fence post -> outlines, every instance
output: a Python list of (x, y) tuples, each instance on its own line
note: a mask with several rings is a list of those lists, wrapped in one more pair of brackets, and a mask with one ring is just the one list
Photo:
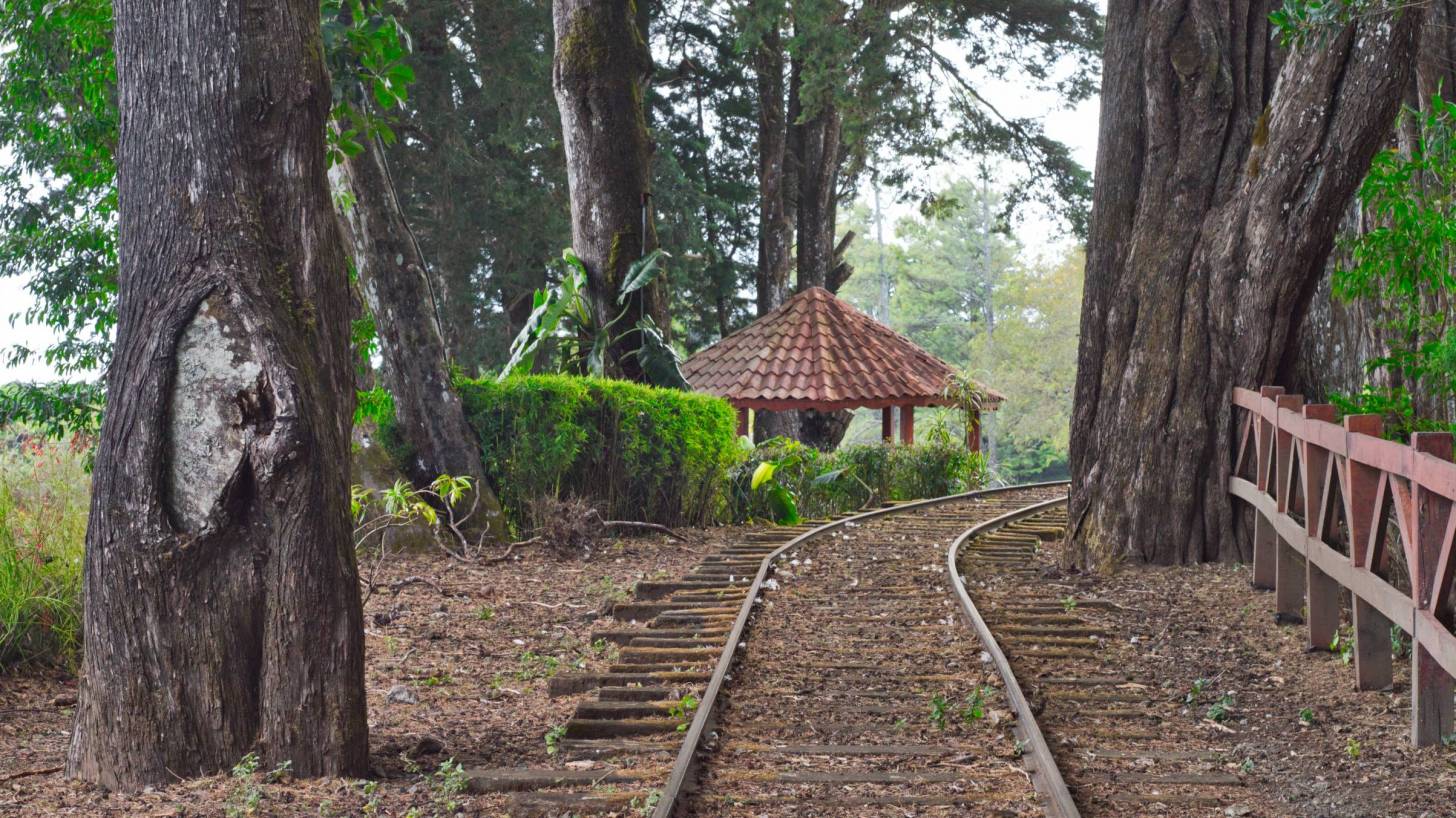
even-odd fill
[[(1312, 560), (1306, 560), (1306, 583), (1308, 591), (1307, 615), (1309, 644), (1312, 649), (1328, 650), (1338, 631), (1341, 611), (1340, 596), (1342, 589), (1338, 581), (1318, 568)], [(1307, 534), (1323, 541), (1325, 522), (1328, 518), (1326, 506), (1329, 488), (1328, 473), (1331, 456), (1329, 450), (1303, 440), (1300, 445), (1302, 452), (1301, 463), (1302, 493)], [(1302, 415), (1308, 421), (1335, 422), (1335, 407), (1328, 404), (1303, 406)]]
[[(1266, 520), (1262, 514), (1254, 513), (1254, 546), (1253, 587), (1268, 590), (1274, 589), (1276, 580), (1275, 561), (1277, 537), (1271, 521)], [(1267, 494), (1271, 477), (1270, 471), (1271, 451), (1274, 445), (1274, 426), (1259, 414), (1255, 415), (1254, 426), (1257, 488)], [(1264, 386), (1259, 391), (1261, 399), (1275, 399), (1285, 391), (1282, 387)]]
[[(1371, 560), (1373, 553), (1372, 536), (1382, 530), (1380, 516), (1382, 508), (1378, 505), (1380, 474), (1378, 470), (1346, 458), (1342, 465), (1344, 479), (1342, 490), (1349, 541), (1350, 556), (1354, 567), (1372, 569)], [(1363, 691), (1389, 689), (1393, 682), (1393, 657), (1390, 636), (1393, 623), (1375, 608), (1351, 591), (1351, 601), (1355, 647), (1356, 688)], [(1345, 416), (1344, 425), (1347, 435), (1360, 434), (1379, 438), (1383, 432), (1383, 421), (1380, 415), (1367, 414)]]
[[(1304, 621), (1301, 609), (1305, 607), (1306, 595), (1305, 570), (1302, 558), (1292, 545), (1276, 535), (1275, 582), (1276, 614), (1281, 621), (1287, 623)], [(1275, 430), (1275, 495), (1277, 512), (1283, 514), (1288, 512), (1290, 504), (1289, 477), (1293, 467), (1294, 445), (1292, 434), (1279, 429), (1276, 421)], [(1299, 410), (1303, 402), (1302, 395), (1279, 395), (1275, 400), (1277, 409)]]
[[(1452, 732), (1456, 714), (1453, 710), (1453, 697), (1456, 693), (1456, 683), (1423, 645), (1421, 612), (1431, 609), (1432, 595), (1440, 584), (1435, 575), (1439, 558), (1444, 545), (1449, 516), (1452, 512), (1451, 502), (1413, 481), (1414, 512), (1412, 523), (1416, 559), (1411, 568), (1414, 600), (1418, 603), (1416, 619), (1412, 624), (1412, 742), (1417, 746), (1434, 746)], [(1453, 439), (1451, 433), (1417, 433), (1412, 436), (1412, 448), (1417, 452), (1431, 455), (1449, 461), (1453, 455)]]

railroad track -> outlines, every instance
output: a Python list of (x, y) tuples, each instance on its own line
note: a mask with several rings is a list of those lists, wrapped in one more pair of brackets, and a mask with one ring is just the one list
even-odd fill
[(613, 614), (631, 626), (600, 631), (597, 637), (619, 644), (620, 656), (605, 673), (562, 675), (551, 680), (554, 695), (595, 691), (595, 699), (581, 702), (558, 744), (568, 768), (477, 771), (470, 780), (477, 791), (514, 791), (509, 810), (518, 816), (602, 813), (703, 816), (972, 814), (985, 815), (1070, 815), (1054, 809), (1066, 792), (1015, 684), (998, 673), (994, 643), (985, 643), (965, 623), (945, 554), (956, 538), (987, 523), (1004, 524), (1033, 505), (1064, 495), (1062, 485), (997, 490), (904, 505), (817, 526), (769, 532), (705, 557), (694, 571), (676, 581), (639, 583), (635, 600), (617, 606)]
[(1219, 721), (1220, 692), (1213, 682), (1207, 688), (1184, 691), (1153, 675), (1136, 634), (1149, 632), (1144, 614), (1079, 592), (1076, 584), (1057, 578), (1055, 549), (1041, 548), (1049, 532), (1060, 534), (1066, 520), (1064, 506), (1021, 520), (971, 531), (952, 548), (950, 559), (959, 566), (965, 590), (1000, 649), (1009, 674), (1020, 685), (1075, 804), (1072, 813), (1088, 816), (1201, 815), (1246, 814), (1249, 796), (1238, 773), (1238, 735)]

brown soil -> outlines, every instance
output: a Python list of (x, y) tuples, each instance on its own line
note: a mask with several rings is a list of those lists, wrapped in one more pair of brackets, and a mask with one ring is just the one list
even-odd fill
[[(446, 795), (446, 784), (434, 774), (448, 758), (470, 767), (550, 766), (544, 734), (568, 718), (582, 696), (549, 699), (547, 677), (560, 670), (605, 668), (610, 651), (587, 641), (593, 627), (614, 624), (600, 618), (612, 602), (625, 598), (635, 580), (677, 577), (704, 551), (716, 548), (743, 529), (685, 532), (692, 542), (683, 545), (657, 536), (622, 540), (585, 561), (556, 559), (540, 548), (525, 548), (505, 564), (460, 564), (432, 550), (392, 556), (382, 564), (365, 611), (372, 764), (379, 775), (378, 783), (337, 779), (267, 782), (264, 770), (244, 780), (218, 775), (135, 795), (110, 794), (45, 771), (64, 763), (76, 682), (50, 671), (0, 676), (0, 816), (223, 816), (258, 792), (257, 816), (403, 815), (504, 815), (504, 796)], [(394, 687), (408, 690), (419, 703), (390, 702), (387, 695)]]
[(1048, 636), (1007, 637), (1002, 640), (1085, 816), (1279, 816), (1445, 818), (1456, 815), (1456, 747), (1415, 749), (1409, 744), (1409, 660), (1398, 661), (1395, 689), (1385, 692), (1356, 692), (1353, 669), (1329, 650), (1308, 651), (1304, 625), (1275, 623), (1273, 594), (1252, 590), (1248, 567), (1228, 565), (1124, 569), (1108, 576), (1067, 576), (1057, 572), (1058, 545), (1041, 545), (1018, 576), (994, 565), (965, 566), (971, 593), (998, 634), (1029, 617), (1052, 629)]

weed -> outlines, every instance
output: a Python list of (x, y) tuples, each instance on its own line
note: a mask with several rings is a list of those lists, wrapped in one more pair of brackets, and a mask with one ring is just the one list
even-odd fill
[(224, 811), (227, 818), (235, 818), (255, 814), (262, 800), (263, 794), (255, 776), (260, 764), (257, 754), (249, 752), (232, 769), (230, 774), (235, 783), (224, 806)]
[(692, 715), (696, 710), (700, 703), (698, 698), (692, 694), (686, 694), (669, 709), (669, 716), (678, 722), (677, 732), (685, 732), (688, 728)]
[(1305, 707), (1299, 711), (1298, 718), (1299, 722), (1305, 726), (1312, 726), (1315, 722), (1315, 714), (1311, 707)]
[(495, 612), (493, 608), (489, 606), (481, 606), (476, 613), (478, 621), (486, 622), (490, 621), (495, 617)]
[(935, 694), (930, 701), (931, 710), (929, 718), (931, 723), (941, 730), (946, 729), (947, 715), (950, 709), (950, 703), (942, 694)]
[(1013, 748), (1013, 756), (1016, 758), (1020, 758), (1024, 756), (1028, 746), (1026, 741), (1019, 738), (1015, 740)]
[(565, 725), (557, 725), (548, 730), (544, 737), (547, 754), (554, 756), (559, 752), (559, 745), (561, 740), (565, 737), (566, 729)]
[(1342, 626), (1336, 630), (1329, 647), (1332, 653), (1336, 653), (1344, 664), (1350, 664), (1354, 656), (1355, 642), (1353, 631), (1349, 626)]
[(609, 576), (603, 576), (600, 580), (589, 587), (589, 591), (601, 597), (610, 602), (618, 603), (627, 601), (629, 597), (629, 589), (618, 583)]
[(452, 683), (452, 677), (447, 673), (442, 673), (438, 674), (434, 674), (420, 681), (421, 684), (427, 687), (436, 687), (448, 685)]
[(1189, 690), (1185, 695), (1184, 700), (1185, 704), (1191, 705), (1196, 703), (1210, 683), (1207, 679), (1201, 678), (1197, 678), (1192, 684)]
[(1211, 720), (1218, 723), (1222, 723), (1229, 719), (1233, 713), (1234, 699), (1232, 692), (1224, 694), (1221, 698), (1208, 708), (1206, 713), (1206, 717)]
[(378, 793), (380, 781), (364, 781), (361, 785), (361, 791), (366, 801), (362, 809), (363, 815), (372, 816), (378, 814), (381, 803)]
[(661, 791), (654, 789), (644, 797), (633, 797), (630, 802), (630, 808), (637, 812), (640, 816), (650, 816), (653, 812), (660, 801), (661, 797)]
[(893, 726), (898, 731), (902, 731), (906, 729), (908, 725), (908, 719), (901, 717), (896, 719)]
[(982, 719), (985, 714), (985, 705), (988, 698), (993, 692), (989, 687), (982, 686), (975, 689), (972, 693), (967, 695), (964, 706), (960, 709), (959, 714), (962, 722), (967, 724)]
[(550, 678), (555, 675), (560, 665), (560, 660), (553, 656), (540, 654), (528, 650), (523, 652), (519, 660), (520, 668), (517, 673), (517, 678), (522, 681), (544, 678)]
[(1362, 747), (1360, 741), (1354, 738), (1347, 739), (1346, 752), (1347, 756), (1352, 760), (1358, 760), (1361, 754)]
[(1392, 653), (1395, 659), (1406, 658), (1410, 655), (1410, 639), (1398, 625), (1391, 625), (1390, 630), (1390, 638)]
[(1077, 601), (1073, 596), (1069, 595), (1059, 600), (1065, 612), (1070, 613), (1077, 607)]
[(468, 779), (461, 764), (452, 758), (442, 762), (432, 777), (430, 786), (434, 805), (447, 814), (453, 814), (460, 809), (460, 796), (467, 789)]
[(1245, 758), (1239, 768), (1242, 773), (1249, 774), (1255, 769), (1255, 764), (1252, 758)]

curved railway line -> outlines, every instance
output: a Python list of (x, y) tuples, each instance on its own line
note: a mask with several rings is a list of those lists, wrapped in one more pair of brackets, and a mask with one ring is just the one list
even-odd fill
[(1159, 719), (1175, 716), (1176, 696), (1118, 670), (1117, 618), (1131, 613), (1103, 600), (1082, 598), (1049, 580), (1054, 562), (1041, 543), (1061, 539), (1065, 523), (1065, 484), (1047, 484), (986, 491), (894, 506), (817, 525), (767, 531), (703, 558), (697, 569), (676, 581), (638, 583), (635, 600), (617, 605), (613, 614), (626, 625), (596, 634), (620, 648), (608, 671), (554, 677), (553, 694), (596, 693), (580, 705), (557, 742), (567, 768), (480, 771), (470, 777), (477, 791), (512, 791), (512, 815), (792, 816), (957, 815), (1031, 816), (1186, 814), (1190, 807), (1220, 807), (1239, 778), (1228, 773), (1218, 731), (1193, 752), (1159, 731)]

